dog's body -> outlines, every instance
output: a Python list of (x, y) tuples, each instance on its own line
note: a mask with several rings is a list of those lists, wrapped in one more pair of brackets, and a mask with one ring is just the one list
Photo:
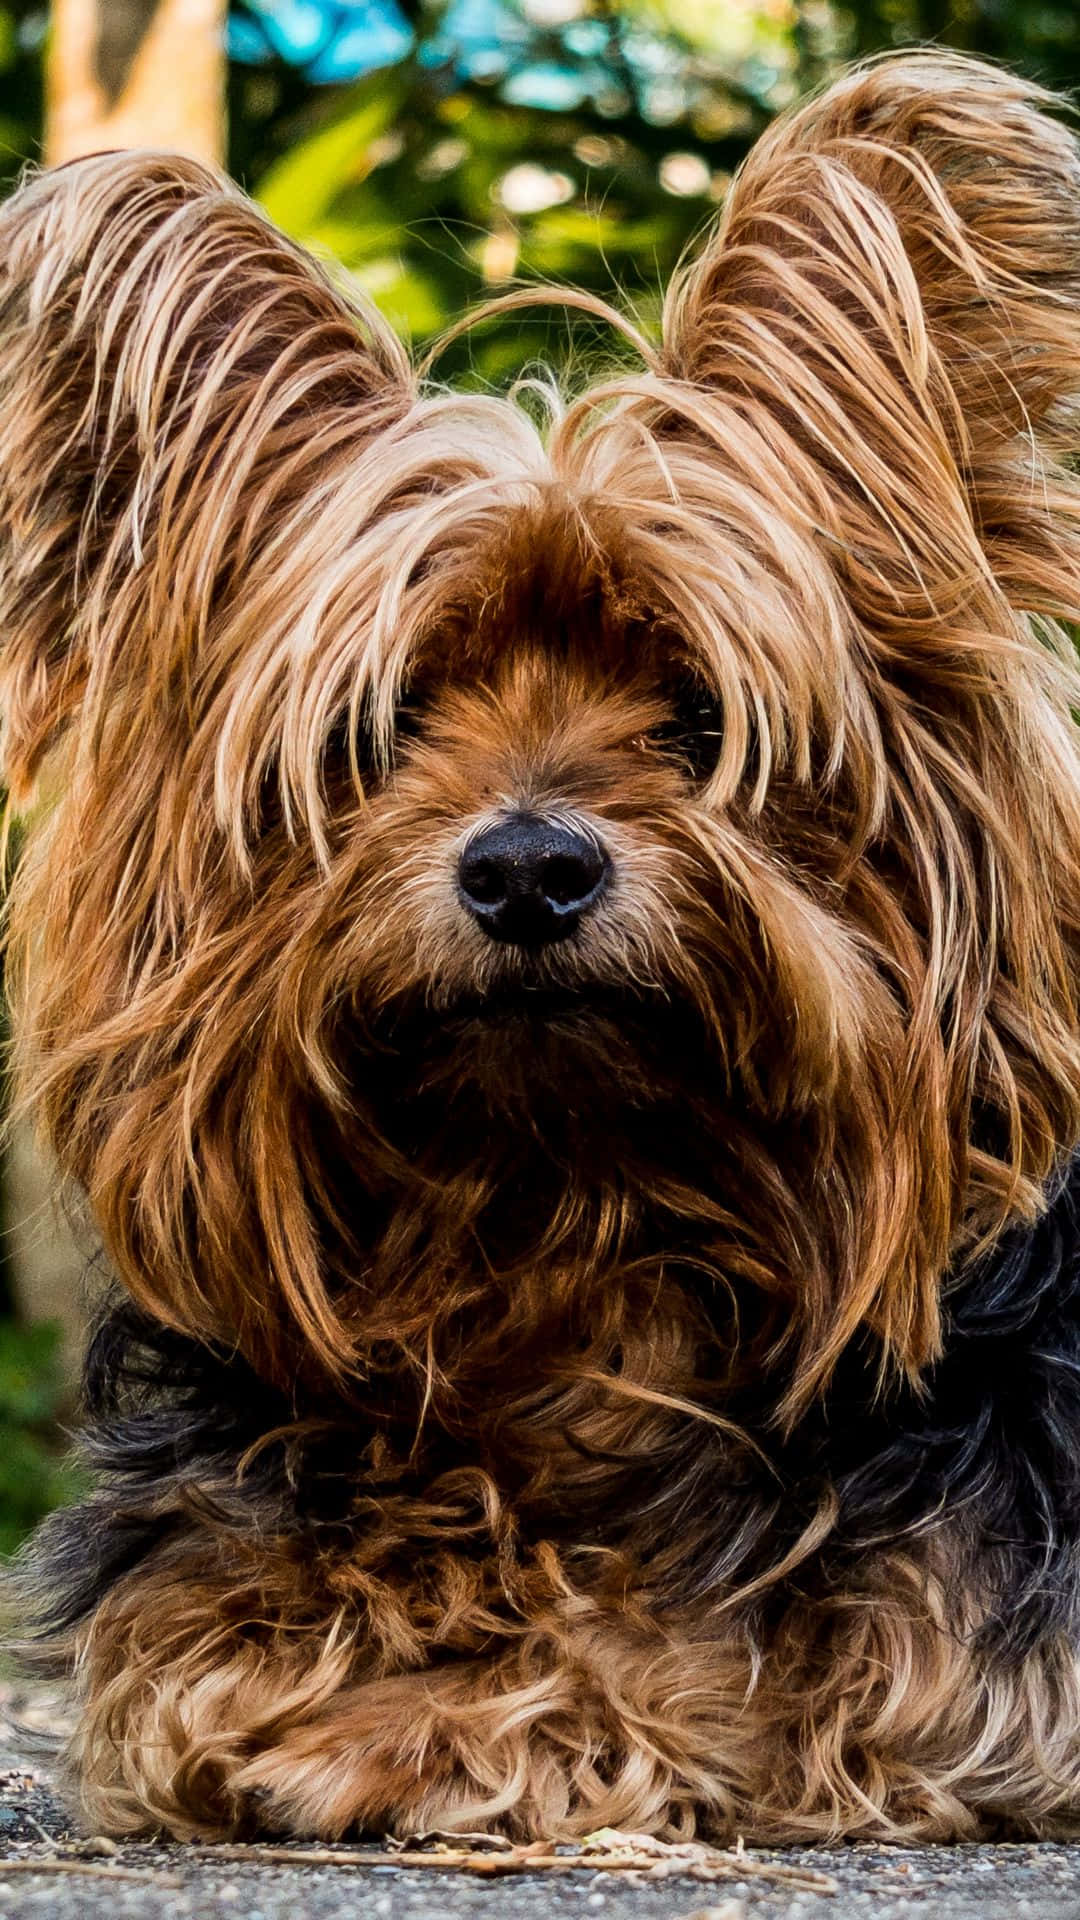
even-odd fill
[(1080, 168), (1071, 139), (1023, 85), (968, 62), (914, 56), (860, 71), (771, 131), (735, 184), (722, 224), (670, 303), (664, 350), (556, 417), (545, 440), (513, 401), (418, 391), (399, 346), (223, 184), (176, 159), (107, 155), (27, 184), (0, 218), (0, 500), (6, 772), (20, 800), (50, 764), (55, 806), (35, 817), (11, 905), (24, 1079), (65, 1169), (83, 1186), (125, 1293), (94, 1338), (86, 1388), (101, 1491), (45, 1527), (27, 1569), (48, 1656), (74, 1676), (81, 1706), (67, 1761), (95, 1825), (224, 1833), (258, 1824), (312, 1834), (490, 1823), (556, 1837), (605, 1824), (779, 1838), (1080, 1828), (1080, 938), (1080, 682), (1063, 622), (1080, 619)]

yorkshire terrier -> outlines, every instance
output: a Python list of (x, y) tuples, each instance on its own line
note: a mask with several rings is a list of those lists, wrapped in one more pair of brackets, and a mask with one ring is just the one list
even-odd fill
[(1069, 623), (1080, 619), (1080, 159), (1053, 98), (981, 63), (929, 52), (864, 65), (771, 127), (736, 178), (721, 218), (670, 294), (659, 347), (635, 335), (642, 363), (551, 407), (421, 380), (392, 331), (223, 179), (169, 154), (102, 154), (27, 181), (0, 215), (0, 629), (6, 782), (26, 826), (7, 933), (21, 1091), (90, 1213), (118, 1288), (89, 1345), (85, 1389), (94, 1492), (44, 1525), (21, 1575), (41, 1657), (71, 1678), (78, 1714), (64, 1754), (72, 1794), (95, 1828), (195, 1835), (480, 1827), (561, 1839), (604, 1825), (774, 1842), (1080, 1830), (1080, 1228), (1080, 692)]

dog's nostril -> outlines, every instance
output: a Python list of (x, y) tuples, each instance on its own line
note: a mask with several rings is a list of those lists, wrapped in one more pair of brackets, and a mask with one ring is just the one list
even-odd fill
[(483, 906), (493, 905), (505, 898), (507, 891), (506, 877), (495, 862), (483, 859), (462, 860), (460, 872), (461, 886), (471, 901)]
[(544, 861), (540, 871), (539, 882), (541, 893), (555, 905), (565, 907), (580, 903), (590, 894), (600, 874), (602, 863), (598, 856), (590, 858), (583, 854), (579, 856), (568, 854), (556, 855)]
[(458, 873), (460, 899), (473, 918), (492, 938), (508, 943), (537, 946), (564, 938), (575, 931), (581, 916), (602, 896), (611, 864), (605, 850), (595, 838), (574, 826), (521, 812), (506, 815), (471, 840), (460, 858)]

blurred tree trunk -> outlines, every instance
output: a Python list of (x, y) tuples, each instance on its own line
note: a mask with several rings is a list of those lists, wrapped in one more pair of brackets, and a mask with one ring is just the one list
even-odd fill
[(224, 0), (53, 0), (46, 77), (46, 159), (50, 165), (102, 149), (138, 146), (173, 148), (219, 165), (224, 155), (225, 115)]
[[(53, 0), (47, 58), (45, 156), (50, 165), (103, 149), (138, 146), (173, 148), (220, 165), (225, 149), (225, 0)], [(59, 1321), (63, 1334), (62, 1360), (69, 1383), (74, 1386), (85, 1325), (83, 1278), (94, 1246), (91, 1234), (73, 1231), (61, 1200), (57, 1171), (23, 1126), (17, 1126), (4, 1167), (4, 1227), (12, 1290), (22, 1319)]]
[(81, 1229), (62, 1193), (59, 1173), (26, 1122), (18, 1121), (9, 1136), (3, 1166), (3, 1194), (5, 1278), (20, 1322), (55, 1322), (61, 1335), (58, 1359), (64, 1383), (65, 1399), (74, 1400), (87, 1318), (87, 1276), (97, 1245), (89, 1225)]

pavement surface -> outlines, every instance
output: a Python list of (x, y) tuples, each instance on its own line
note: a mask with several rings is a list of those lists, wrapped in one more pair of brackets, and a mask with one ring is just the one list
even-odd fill
[[(228, 1858), (223, 1850), (190, 1848), (161, 1840), (120, 1846), (78, 1833), (52, 1791), (46, 1767), (20, 1762), (18, 1746), (7, 1740), (0, 1750), (0, 1920), (21, 1916), (55, 1920), (300, 1920), (595, 1920), (905, 1920), (1080, 1920), (1080, 1845), (1005, 1844), (919, 1849), (868, 1846), (823, 1850), (748, 1853), (729, 1867), (730, 1877), (700, 1881), (680, 1873), (600, 1871), (591, 1865), (482, 1877), (431, 1864), (418, 1869), (385, 1864), (385, 1848), (346, 1848), (350, 1864), (275, 1862), (273, 1848), (259, 1847), (256, 1858)], [(23, 1720), (47, 1723), (49, 1710), (33, 1703)]]

